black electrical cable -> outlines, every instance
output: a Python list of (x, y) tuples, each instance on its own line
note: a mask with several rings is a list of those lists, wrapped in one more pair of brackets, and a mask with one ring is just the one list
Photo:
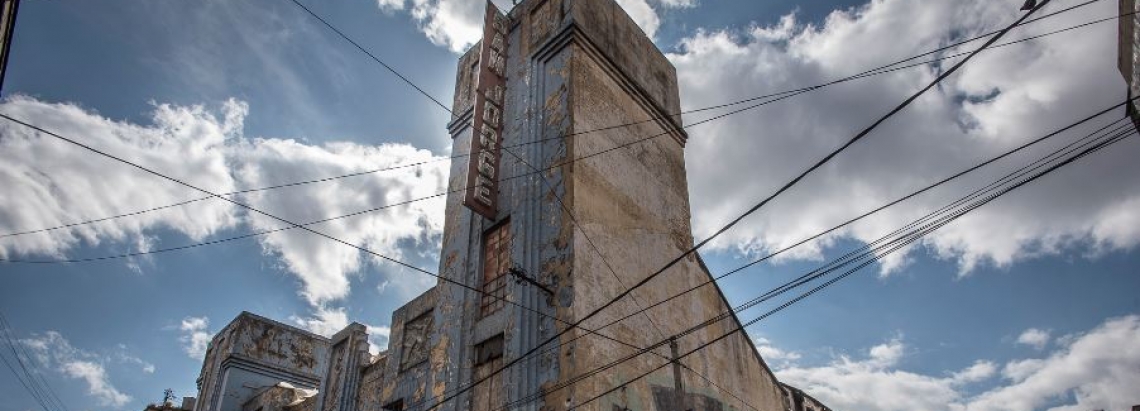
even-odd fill
[[(610, 130), (653, 121), (668, 117), (705, 111), (733, 106), (749, 102), (791, 94), (797, 95), (807, 91), (812, 91), (830, 85), (926, 65), (968, 54), (960, 53), (898, 67), (893, 67), (902, 63), (990, 36), (997, 32), (991, 32), (962, 41), (856, 74), (817, 85), (752, 97), (738, 101), (694, 109), (664, 116), (659, 116), (636, 122), (570, 133), (564, 136), (553, 137), (503, 146), (504, 149), (518, 147), (556, 139)], [(469, 156), (468, 152), (445, 157), (395, 166), (352, 173), (330, 177), (275, 185), (258, 188), (221, 193), (225, 196), (291, 187), (324, 182), (440, 162)], [(180, 206), (212, 198), (213, 197), (201, 197), (181, 202), (123, 214), (61, 225), (52, 227), (4, 234), (0, 234), (0, 238), (46, 232), (133, 216)], [(1104, 18), (1059, 30), (1014, 41), (994, 45), (990, 49), (1003, 47), (1028, 41), (1119, 18), (1138, 13), (1134, 11), (1112, 17)], [(1022, 26), (1101, 0), (1091, 0), (1021, 23)]]
[[(918, 190), (883, 205), (816, 234), (729, 271), (664, 299), (645, 308), (645, 310), (650, 310), (689, 293), (739, 272), (824, 236), (888, 208), (908, 200), (970, 173), (1051, 138), (1126, 105), (1135, 98), (1107, 108), (1043, 136), (1028, 142)], [(633, 312), (609, 322), (595, 329), (600, 331), (638, 314), (638, 312)], [(1118, 120), (1087, 135), (1082, 139), (1090, 137), (1122, 120)], [(565, 342), (568, 344), (584, 336), (576, 336)]]
[[(1079, 159), (1132, 135), (1136, 131), (1130, 129), (1098, 142), (1079, 153), (1029, 177), (1022, 180), (1011, 186), (1001, 190), (933, 223), (920, 228), (883, 246), (886, 250), (879, 250), (882, 254), (855, 267), (836, 278), (818, 286), (748, 322), (740, 325), (732, 330), (681, 355), (677, 358), (683, 358), (779, 312), (869, 265), (886, 255), (902, 248), (973, 210), (978, 208), (1006, 194)], [(511, 403), (509, 406), (514, 406), (531, 401), (602, 372), (642, 354), (633, 354), (611, 362), (579, 375), (562, 384), (554, 386)], [(574, 409), (617, 390), (622, 386), (638, 380), (670, 364), (668, 362), (597, 396), (591, 398), (570, 408)], [(709, 320), (671, 338), (691, 333), (696, 329), (706, 327), (717, 321)], [(666, 339), (646, 349), (667, 343)], [(833, 267), (826, 272), (833, 271), (840, 267)]]
[[(232, 200), (178, 179), (129, 161), (50, 131), (40, 127), (14, 118), (1, 112), (0, 117), (92, 152), (130, 166), (147, 173), (207, 194), (214, 198), (218, 198), (253, 212), (287, 224), (292, 228), (299, 228), (325, 238), (351, 247), (363, 252), (385, 260), (406, 268), (435, 277), (442, 281), (454, 284), (464, 288), (496, 299), (561, 323), (569, 325), (566, 321), (560, 319), (556, 316), (544, 313), (538, 310), (509, 300), (504, 297), (495, 296), (480, 289), (466, 284), (434, 273), (388, 256), (378, 253), (369, 249), (312, 229), (307, 226), (312, 224), (299, 224), (265, 212), (246, 204)], [(639, 347), (599, 333), (595, 333), (587, 328), (577, 327), (581, 330), (617, 343), (635, 348)]]
[(863, 138), (878, 126), (907, 106), (927, 91), (955, 72), (980, 52), (993, 44), (1011, 30), (1050, 2), (1052, 0), (1044, 0), (1013, 23), (989, 39), (980, 47), (942, 73), (926, 86), (911, 96), (850, 139), (844, 144), (821, 159), (771, 195), (760, 202), (704, 240), (672, 260), (663, 267), (641, 280), (633, 286), (575, 321), (572, 326), (562, 330), (496, 370), (470, 384), (457, 392), (447, 396), (425, 410), (430, 411), (498, 374), (544, 346), (554, 341), (647, 283), (737, 224), (745, 218), (790, 188), (844, 150)]

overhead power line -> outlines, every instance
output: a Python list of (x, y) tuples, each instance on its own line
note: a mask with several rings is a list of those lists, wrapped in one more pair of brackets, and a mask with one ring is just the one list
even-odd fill
[[(724, 339), (791, 306), (858, 271), (876, 260), (870, 260), (821, 285), (816, 287), (752, 320), (690, 350), (677, 357), (684, 358)], [(1120, 141), (1130, 135), (1134, 134), (1136, 130), (1129, 130), (1126, 135), (1100, 143), (1087, 149), (1080, 154), (1068, 159), (1064, 162), (1057, 164), (1027, 180), (1022, 181), (1005, 191), (1006, 193), (1020, 187), (1085, 156)], [(622, 386), (639, 380), (669, 365), (669, 363), (665, 363), (626, 382), (590, 398), (567, 409), (567, 411), (573, 410), (616, 391)], [(891, 250), (892, 252), (907, 245), (919, 237), (915, 237)], [(989, 197), (986, 202), (991, 201), (998, 197)], [(933, 228), (934, 229), (943, 226), (943, 224)], [(931, 231), (927, 231), (924, 235)]]
[[(1038, 144), (1122, 107), (1133, 99), (1114, 105), (1031, 141), (1025, 143), (989, 159), (908, 194), (816, 234), (803, 239), (795, 243), (712, 278), (671, 296), (642, 309), (648, 311), (725, 278), (798, 247), (841, 229), (870, 216), (920, 195), (959, 178)], [(639, 314), (639, 312), (633, 312), (612, 320), (594, 330), (600, 331)], [(1096, 134), (1121, 121), (1117, 121), (1088, 134), (1085, 138)], [(585, 335), (578, 335), (566, 341), (565, 344), (570, 344)], [(540, 352), (549, 352), (557, 347), (553, 347)]]
[[(806, 275), (768, 292), (757, 298), (730, 311), (742, 311), (764, 301), (867, 257), (872, 257), (838, 277), (818, 286), (748, 322), (739, 325), (723, 335), (703, 344), (679, 357), (683, 358), (779, 312), (873, 263), (966, 214), (1012, 191), (1077, 160), (1117, 142), (1136, 132), (1126, 124), (1089, 141), (1090, 137), (1103, 131), (1107, 126), (1036, 161), (1009, 174), (954, 203), (960, 205), (969, 200), (974, 202), (946, 215), (946, 207), (907, 225), (912, 231), (862, 253), (862, 257), (852, 258), (850, 253)], [(523, 397), (507, 405), (504, 409), (534, 401), (631, 360), (645, 353), (634, 353), (582, 373), (561, 383)], [(730, 317), (724, 313), (649, 346), (646, 350), (667, 344), (670, 339), (680, 338)], [(663, 368), (670, 363), (665, 364), (615, 387), (607, 392), (575, 405), (569, 409), (574, 409)], [(897, 230), (875, 242), (876, 244), (897, 234), (902, 230)], [(929, 221), (924, 226), (914, 228), (925, 221)], [(1005, 183), (1012, 183), (1003, 188), (997, 188)], [(933, 220), (940, 213), (944, 215)]]
[[(915, 230), (914, 227), (937, 218), (951, 208), (976, 199), (988, 193), (992, 194), (996, 192), (1000, 195), (1012, 190), (999, 191), (999, 186), (1027, 175), (1062, 157), (1095, 144), (1120, 137), (1122, 133), (1132, 130), (1127, 123), (1105, 133), (1101, 132), (1122, 121), (1118, 120), (1058, 149), (1036, 161), (1018, 169), (951, 204), (927, 215), (867, 245), (838, 258), (829, 263), (798, 278), (776, 288), (746, 303), (722, 313), (661, 341), (684, 337), (698, 330), (729, 318), (734, 318), (736, 312), (741, 312), (822, 276), (865, 258), (872, 257), (872, 261), (855, 268), (851, 272), (855, 271), (881, 258), (883, 250), (902, 242), (914, 241), (913, 234), (925, 230), (931, 230), (934, 225), (940, 227), (968, 212), (959, 210), (957, 215), (927, 224)], [(581, 374), (556, 386), (549, 387), (541, 393), (543, 395), (585, 379), (603, 370), (595, 369), (590, 372)], [(883, 245), (877, 245), (906, 229), (913, 229), (911, 233)], [(606, 369), (633, 358), (641, 354), (633, 354), (607, 365)], [(525, 397), (510, 405), (519, 405), (538, 398), (529, 398)], [(997, 197), (995, 196), (972, 206), (977, 208)], [(596, 329), (601, 330), (623, 319), (618, 319)], [(750, 263), (741, 268), (729, 271), (730, 274), (753, 264)], [(1084, 122), (1082, 121), (1065, 128), (1070, 128)], [(892, 252), (903, 246), (897, 246)], [(566, 343), (572, 343), (576, 338)], [(855, 255), (862, 252), (860, 256)]]
[[(246, 204), (224, 197), (220, 195), (122, 158), (37, 126), (12, 117), (4, 113), (0, 113), (0, 117), (92, 152), (132, 167), (144, 172), (209, 195), (213, 198), (218, 198), (253, 212), (289, 225), (292, 228), (299, 228), (327, 239), (349, 246), (367, 254), (374, 256), (420, 273), (435, 277), (444, 282), (450, 283), (475, 292), (534, 313), (557, 322), (568, 325), (570, 324), (554, 315), (547, 314), (528, 306), (486, 292), (476, 287), (445, 277), (391, 257), (378, 253), (369, 249), (312, 229), (303, 224), (299, 224), (283, 218), (268, 213)], [(603, 334), (593, 332), (587, 328), (578, 327), (583, 331), (614, 342), (634, 348), (639, 347)]]
[(291, 226), (291, 228), (292, 228), (292, 227)]
[(531, 348), (526, 352), (483, 377), (478, 379), (459, 391), (445, 397), (427, 409), (432, 410), (495, 376), (548, 344), (557, 340), (571, 330), (632, 293), (652, 280), (725, 232), (781, 194), (794, 186), (805, 177), (828, 162), (837, 155), (866, 136), (878, 126), (907, 106), (927, 91), (955, 72), (980, 52), (993, 44), (1011, 30), (1019, 25), (1052, 0), (1045, 0), (1023, 15), (1013, 23), (992, 37), (976, 50), (938, 76), (925, 87), (913, 94), (886, 114), (858, 133), (844, 144), (821, 159), (780, 188), (774, 193), (758, 203), (711, 235), (672, 260), (660, 269), (652, 273), (632, 286), (600, 306), (593, 309), (584, 316), (579, 318), (570, 326), (558, 332)]
[[(403, 75), (353, 40), (327, 21), (315, 13), (297, 0), (289, 0), (315, 18), (366, 55), (402, 80), (421, 94), (455, 117), (455, 113), (448, 107)], [(542, 171), (536, 168), (521, 157), (504, 147), (503, 150), (533, 170), (533, 174), (538, 175), (558, 201), (559, 205), (567, 212), (577, 229), (587, 240), (597, 253), (599, 257), (614, 276), (621, 283), (621, 279), (617, 275), (612, 266), (577, 222), (572, 213), (563, 202), (547, 179), (543, 176)], [(658, 332), (663, 334), (655, 322), (649, 319)]]
[(23, 345), (17, 339), (10, 324), (4, 315), (0, 312), (0, 339), (8, 350), (0, 350), (0, 359), (5, 365), (16, 377), (35, 402), (41, 406), (45, 411), (68, 411), (67, 407), (60, 399), (56, 392), (43, 376), (43, 366), (35, 356), (31, 355)]
[[(953, 58), (960, 57), (967, 54), (955, 54), (922, 61), (910, 65), (898, 66), (904, 63), (985, 38), (997, 32), (991, 32), (958, 42), (884, 65), (838, 79), (807, 87), (770, 93), (717, 105), (691, 109), (680, 113), (652, 117), (642, 121), (608, 126), (603, 128), (573, 132), (563, 135), (568, 137), (618, 129), (628, 126), (661, 120), (667, 117), (703, 112), (707, 110), (737, 106), (748, 102), (784, 96), (817, 90), (831, 85), (899, 71), (903, 69), (924, 66)], [(352, 178), (359, 176), (448, 161), (469, 156), (471, 154), (462, 153), (430, 160), (332, 176), (325, 178), (286, 183), (265, 187), (225, 192), (220, 195), (231, 196), (253, 192), (303, 186), (310, 184)], [(55, 227), (4, 233), (0, 238), (30, 235), (35, 233), (59, 230), (149, 213), (200, 202), (213, 197), (198, 197), (172, 204), (143, 209), (138, 211), (59, 225)], [(1137, 14), (1136, 10), (1121, 15), (1104, 18), (1019, 40), (995, 44), (990, 49), (1006, 47), (1083, 27)], [(1021, 23), (1022, 26), (1078, 8), (1101, 0), (1091, 0)], [(503, 148), (513, 148), (532, 145), (535, 143), (564, 138), (563, 136), (515, 143)], [(747, 109), (759, 107), (753, 106)]]

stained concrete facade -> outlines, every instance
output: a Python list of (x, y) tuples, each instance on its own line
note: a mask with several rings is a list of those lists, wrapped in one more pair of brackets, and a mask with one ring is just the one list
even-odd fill
[[(675, 69), (614, 0), (526, 0), (508, 14), (507, 77), (498, 215), (490, 220), (464, 207), (461, 192), (447, 198), (439, 274), (447, 279), (394, 312), (388, 351), (368, 357), (363, 327), (356, 324), (329, 339), (244, 312), (214, 339), (203, 367), (197, 411), (249, 411), (290, 400), (289, 410), (423, 410), (438, 404), (437, 410), (679, 410), (798, 410), (744, 333), (738, 332), (681, 360), (692, 372), (669, 364), (673, 352), (668, 345), (587, 378), (577, 376), (629, 355), (644, 348), (731, 309), (718, 287), (709, 285), (627, 319), (622, 317), (712, 279), (698, 255), (687, 257), (639, 290), (581, 324), (610, 338), (573, 329), (501, 374), (491, 373), (560, 332), (693, 246), (684, 153), (687, 136), (679, 119), (680, 104)], [(451, 131), (455, 153), (469, 153), (473, 140), (472, 121), (478, 44), (459, 59)], [(502, 281), (501, 295), (510, 303), (489, 306), (483, 292), (490, 235), (505, 247), (502, 256), (514, 270), (532, 281)], [(737, 328), (740, 320), (732, 316), (677, 339), (675, 352), (684, 353)], [(458, 156), (451, 165), (450, 188), (467, 185), (468, 158)], [(280, 382), (318, 392), (296, 403), (274, 387)], [(485, 376), (489, 379), (469, 390), (462, 389)], [(643, 379), (633, 378), (664, 365)], [(587, 403), (616, 386), (620, 389)]]

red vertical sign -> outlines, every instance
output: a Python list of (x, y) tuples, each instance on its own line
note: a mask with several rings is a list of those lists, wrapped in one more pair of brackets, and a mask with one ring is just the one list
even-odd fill
[(497, 218), (499, 190), (501, 145), (504, 117), (503, 109), (504, 105), (506, 78), (505, 74), (507, 33), (507, 20), (490, 1), (488, 1), (476, 77), (477, 79), (473, 112), (473, 135), (471, 144), (466, 192), (464, 196), (463, 204), (475, 212), (491, 220)]

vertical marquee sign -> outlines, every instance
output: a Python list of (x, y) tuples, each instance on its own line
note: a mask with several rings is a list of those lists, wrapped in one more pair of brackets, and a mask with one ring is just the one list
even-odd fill
[(507, 32), (507, 20), (492, 3), (488, 0), (484, 27), (484, 31), (476, 74), (477, 84), (474, 98), (473, 117), (473, 136), (471, 145), (467, 183), (463, 204), (475, 212), (489, 219), (495, 219), (498, 211), (499, 183), (499, 170), (501, 151), (501, 141), (504, 117), (503, 112), (506, 80), (505, 75)]

